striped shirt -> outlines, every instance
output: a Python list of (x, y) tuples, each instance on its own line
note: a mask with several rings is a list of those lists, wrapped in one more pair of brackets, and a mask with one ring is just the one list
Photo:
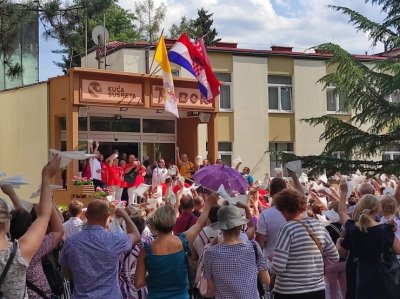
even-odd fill
[(275, 292), (285, 294), (297, 294), (317, 291), (325, 289), (324, 276), (324, 261), (330, 263), (335, 263), (340, 259), (337, 250), (328, 233), (321, 222), (312, 218), (307, 218), (300, 221), (308, 226), (319, 240), (323, 248), (323, 258), (314, 240), (310, 236), (304, 226), (296, 221), (290, 221), (284, 224), (280, 230), (277, 244), (275, 248), (272, 263), (272, 271), (277, 274), (275, 285)]

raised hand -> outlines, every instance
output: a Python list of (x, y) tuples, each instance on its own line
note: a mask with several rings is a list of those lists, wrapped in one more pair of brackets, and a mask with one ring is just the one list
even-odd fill
[(60, 167), (61, 160), (61, 156), (57, 155), (54, 155), (52, 159), (45, 165), (42, 171), (42, 177), (47, 178), (51, 178), (56, 174)]

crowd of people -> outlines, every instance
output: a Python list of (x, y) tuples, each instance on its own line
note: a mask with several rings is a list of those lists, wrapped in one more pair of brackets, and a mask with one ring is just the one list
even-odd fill
[[(277, 177), (271, 178), (267, 175), (260, 181), (254, 179), (248, 167), (243, 167), (242, 174), (248, 185), (245, 202), (238, 201), (233, 205), (205, 187), (196, 189), (191, 186), (193, 173), (211, 163), (198, 157), (193, 163), (177, 149), (178, 165), (160, 158), (154, 166), (146, 159), (142, 164), (132, 155), (119, 155), (116, 151), (106, 159), (102, 159), (97, 144), (93, 151), (97, 156), (82, 164), (82, 175), (92, 179), (97, 188), (108, 186), (113, 190), (113, 200), (95, 198), (85, 208), (79, 200), (71, 200), (67, 213), (62, 214), (53, 201), (50, 184), (60, 165), (60, 158), (56, 156), (43, 168), (40, 201), (28, 212), (12, 185), (2, 185), (1, 189), (12, 203), (12, 208), (4, 200), (0, 200), (0, 265), (0, 298), (118, 298), (139, 299), (170, 298), (175, 299), (198, 298), (231, 298), (367, 299), (400, 298), (395, 282), (382, 273), (382, 257), (390, 254), (395, 257), (388, 262), (393, 269), (398, 263), (396, 254), (400, 256), (399, 226), (400, 183), (396, 177), (383, 175), (370, 178), (357, 173), (347, 176), (338, 173), (329, 180), (325, 176), (311, 177), (288, 170), (289, 177), (283, 177), (282, 170), (276, 169)], [(147, 182), (149, 186), (142, 197), (133, 192), (142, 184)]]

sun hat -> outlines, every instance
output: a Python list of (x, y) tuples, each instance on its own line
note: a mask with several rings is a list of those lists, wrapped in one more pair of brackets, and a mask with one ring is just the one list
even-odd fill
[(233, 205), (228, 205), (230, 206), (225, 206), (219, 209), (218, 214), (217, 212), (218, 220), (218, 228), (222, 230), (228, 230), (248, 223), (248, 220), (244, 219), (242, 216), (240, 209)]

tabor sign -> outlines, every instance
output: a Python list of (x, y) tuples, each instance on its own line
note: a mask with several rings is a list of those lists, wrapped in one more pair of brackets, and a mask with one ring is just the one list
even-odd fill
[(82, 85), (80, 103), (100, 103), (126, 105), (131, 105), (135, 106), (140, 105), (144, 105), (143, 98), (143, 89), (142, 84), (138, 84), (121, 82), (104, 81), (96, 80), (88, 80), (82, 79)]
[[(202, 95), (198, 89), (187, 88), (183, 88), (175, 87), (175, 95), (178, 101), (178, 108), (185, 108), (193, 110), (214, 110), (213, 103), (207, 103)], [(163, 93), (163, 86), (153, 85), (151, 89), (152, 90), (151, 103), (152, 107), (164, 107)]]

